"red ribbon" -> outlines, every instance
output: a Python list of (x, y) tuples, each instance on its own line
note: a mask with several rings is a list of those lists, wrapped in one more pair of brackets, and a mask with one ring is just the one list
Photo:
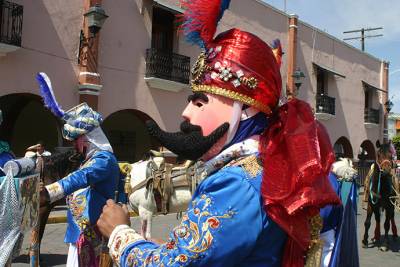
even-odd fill
[(267, 131), (261, 136), (260, 150), (264, 166), (264, 170), (261, 190), (264, 202), (264, 206), (270, 218), (278, 224), (288, 235), (288, 239), (285, 249), (283, 266), (303, 266), (305, 254), (310, 244), (309, 218), (319, 213), (319, 209), (329, 204), (334, 205), (340, 204), (340, 200), (334, 191), (328, 179), (328, 174), (335, 157), (328, 135), (324, 126), (317, 121), (309, 105), (305, 102), (297, 99), (293, 99), (281, 107), (275, 114)]

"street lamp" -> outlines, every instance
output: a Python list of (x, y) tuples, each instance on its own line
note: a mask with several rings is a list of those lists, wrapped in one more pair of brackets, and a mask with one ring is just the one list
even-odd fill
[(85, 36), (84, 30), (81, 30), (79, 50), (78, 64), (85, 66), (89, 64), (93, 66), (90, 68), (94, 71), (98, 70), (97, 69), (97, 64), (93, 58), (97, 56), (97, 52), (92, 50), (93, 43), (97, 33), (99, 32), (105, 21), (108, 17), (103, 9), (100, 4), (96, 4), (90, 7), (88, 11), (83, 15), (86, 19), (87, 26), (89, 30), (89, 36)]
[(390, 113), (391, 109), (392, 109), (394, 104), (393, 103), (390, 99), (388, 100), (384, 103), (384, 105), (386, 109), (387, 113)]
[(297, 68), (292, 75), (292, 76), (294, 79), (294, 83), (297, 89), (298, 91), (299, 89), (302, 84), (303, 80), (305, 77), (304, 73), (299, 69), (301, 68)]
[(94, 4), (96, 5), (90, 7), (88, 11), (84, 15), (84, 16), (87, 20), (89, 30), (92, 36), (90, 37), (95, 37), (95, 36), (101, 28), (105, 21), (108, 17), (103, 9), (100, 4)]

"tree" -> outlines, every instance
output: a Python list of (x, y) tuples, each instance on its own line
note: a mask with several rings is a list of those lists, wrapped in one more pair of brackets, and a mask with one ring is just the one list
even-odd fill
[(399, 135), (394, 137), (393, 136), (392, 143), (394, 144), (396, 151), (397, 155), (397, 159), (400, 159), (400, 137)]

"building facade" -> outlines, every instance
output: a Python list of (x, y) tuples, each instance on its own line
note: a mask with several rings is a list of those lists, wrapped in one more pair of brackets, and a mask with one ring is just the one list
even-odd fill
[[(13, 0), (0, 2), (0, 104), (4, 117), (0, 135), (0, 139), (8, 140), (17, 156), (21, 156), (25, 148), (42, 139), (51, 150), (58, 146), (69, 145), (62, 140), (60, 130), (61, 123), (49, 112), (43, 108), (34, 76), (39, 71), (46, 72), (52, 80), (55, 93), (61, 105), (66, 109), (84, 101), (99, 111), (105, 118), (103, 127), (120, 161), (135, 161), (141, 158), (146, 150), (159, 146), (146, 132), (144, 122), (149, 119), (155, 120), (167, 130), (176, 130), (181, 121), (181, 114), (190, 92), (190, 67), (195, 61), (199, 52), (198, 48), (186, 44), (178, 26), (177, 14), (182, 12), (174, 0), (122, 0), (116, 1), (102, 0), (42, 0), (38, 1)], [(282, 71), (284, 94), (293, 95), (308, 102), (314, 109), (316, 116), (327, 128), (337, 155), (355, 158), (360, 154), (369, 159), (375, 158), (375, 142), (384, 138), (385, 109), (383, 103), (387, 102), (388, 84), (388, 63), (363, 52), (301, 21), (294, 15), (288, 15), (258, 0), (232, 0), (231, 6), (220, 23), (219, 32), (234, 27), (254, 33), (268, 43), (277, 38), (281, 40), (285, 55), (283, 59)], [(108, 17), (101, 29), (92, 27), (89, 20), (89, 12), (95, 10), (96, 4), (100, 5)], [(293, 75), (298, 68), (307, 76), (297, 90)]]

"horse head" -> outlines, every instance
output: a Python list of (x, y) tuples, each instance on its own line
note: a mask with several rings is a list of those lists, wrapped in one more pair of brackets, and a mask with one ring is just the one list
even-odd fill
[(66, 176), (70, 173), (74, 171), (80, 167), (81, 161), (76, 158), (74, 150), (66, 150), (68, 151), (55, 153), (50, 156), (44, 157), (39, 157), (37, 166), (41, 168), (40, 173), (41, 171), (42, 180), (45, 185), (50, 184)]
[(377, 154), (377, 158), (376, 162), (383, 173), (390, 174), (393, 168), (393, 151), (392, 151), (390, 143), (388, 143), (380, 144), (379, 139), (376, 143), (377, 149), (378, 147)]

